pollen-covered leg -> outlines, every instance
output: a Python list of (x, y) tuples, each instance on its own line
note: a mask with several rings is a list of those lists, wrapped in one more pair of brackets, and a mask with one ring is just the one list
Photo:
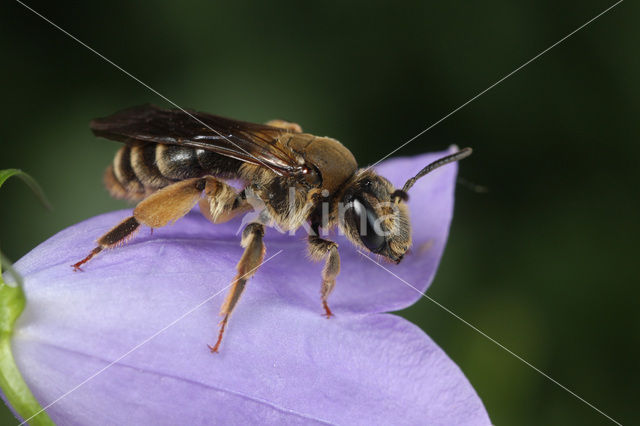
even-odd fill
[(246, 283), (254, 274), (263, 261), (265, 253), (265, 247), (263, 242), (264, 230), (264, 226), (257, 223), (251, 223), (245, 227), (243, 231), (241, 244), (245, 249), (244, 253), (237, 265), (237, 274), (233, 281), (233, 283), (219, 314), (224, 317), (220, 323), (220, 328), (217, 343), (213, 346), (208, 345), (211, 352), (217, 352), (221, 343), (224, 331), (229, 318), (235, 307), (245, 287)]
[(146, 225), (152, 228), (161, 227), (184, 216), (194, 207), (206, 185), (206, 178), (194, 178), (181, 181), (168, 186), (152, 194), (138, 204), (134, 210), (134, 215), (124, 220), (98, 239), (98, 246), (92, 250), (87, 257), (73, 265), (75, 271), (80, 270), (80, 266), (87, 262), (104, 249), (114, 247), (124, 243), (131, 237), (141, 224)]
[(334, 315), (328, 305), (328, 297), (335, 287), (336, 279), (340, 271), (340, 257), (337, 249), (338, 245), (334, 242), (320, 238), (316, 235), (310, 235), (308, 241), (308, 247), (310, 256), (313, 260), (318, 261), (325, 259), (325, 265), (322, 272), (322, 280), (321, 295), (323, 307), (326, 310), (324, 315), (328, 318)]

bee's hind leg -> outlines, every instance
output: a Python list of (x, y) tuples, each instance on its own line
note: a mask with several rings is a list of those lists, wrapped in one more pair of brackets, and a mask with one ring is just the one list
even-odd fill
[(174, 183), (150, 195), (137, 205), (131, 217), (125, 219), (97, 240), (98, 246), (91, 251), (87, 257), (72, 265), (75, 271), (79, 271), (81, 266), (105, 249), (115, 247), (126, 242), (142, 224), (154, 228), (162, 227), (183, 217), (195, 206), (204, 191), (208, 198), (212, 199), (222, 192), (220, 204), (225, 206), (233, 203), (236, 197), (235, 191), (232, 195), (227, 189), (227, 185), (213, 177), (208, 176), (201, 178), (191, 178)]
[(84, 258), (75, 264), (71, 265), (74, 269), (74, 271), (81, 271), (81, 265), (85, 264), (104, 249), (116, 246), (116, 245), (124, 243), (127, 239), (132, 237), (136, 230), (137, 231), (140, 224), (133, 215), (121, 222), (97, 240), (98, 245)]
[(241, 245), (246, 249), (237, 265), (237, 274), (222, 306), (220, 313), (223, 318), (220, 324), (220, 328), (217, 341), (214, 346), (208, 346), (212, 353), (217, 352), (221, 343), (224, 331), (230, 316), (244, 290), (246, 283), (255, 273), (258, 267), (262, 264), (265, 253), (265, 247), (263, 242), (264, 230), (264, 225), (257, 223), (251, 223), (243, 229)]
[(325, 309), (325, 316), (329, 318), (334, 315), (328, 305), (328, 297), (335, 287), (336, 279), (340, 271), (340, 260), (337, 243), (332, 241), (323, 239), (318, 236), (317, 227), (314, 230), (315, 235), (309, 235), (308, 240), (308, 248), (310, 257), (316, 261), (325, 259), (325, 265), (322, 272), (322, 280), (321, 295), (323, 308)]

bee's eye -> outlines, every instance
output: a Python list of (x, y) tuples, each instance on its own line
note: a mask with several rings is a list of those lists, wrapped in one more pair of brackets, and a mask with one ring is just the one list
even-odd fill
[(380, 224), (375, 224), (378, 218), (372, 207), (367, 203), (357, 198), (353, 200), (353, 206), (357, 222), (360, 238), (365, 247), (374, 253), (380, 252), (385, 246), (385, 236), (376, 231), (381, 231)]

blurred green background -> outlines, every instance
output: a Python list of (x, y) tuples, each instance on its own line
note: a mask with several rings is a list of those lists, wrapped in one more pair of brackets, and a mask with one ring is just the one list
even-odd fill
[[(477, 194), (459, 185), (451, 236), (440, 270), (428, 294), (623, 424), (638, 422), (640, 336), (638, 249), (640, 200), (638, 189), (640, 86), (638, 2), (626, 1), (395, 154), (406, 155), (442, 149), (453, 143), (475, 148), (475, 155), (461, 165), (461, 177), (489, 187), (488, 194)], [(333, 136), (350, 147), (362, 165), (374, 162), (614, 3), (610, 1), (506, 1), (326, 3), (322, 6), (292, 2), (56, 2), (32, 1), (28, 4), (181, 106), (251, 121), (283, 118), (300, 122), (307, 132)], [(20, 181), (10, 181), (0, 192), (0, 238), (3, 251), (14, 261), (58, 230), (100, 213), (126, 206), (108, 197), (100, 178), (118, 145), (91, 136), (88, 120), (146, 101), (167, 107), (163, 100), (18, 4), (5, 4), (0, 29), (2, 95), (0, 137), (0, 168), (21, 167), (40, 182), (56, 209), (46, 213)], [(607, 419), (424, 298), (402, 314), (422, 327), (467, 374), (496, 425), (609, 424)], [(4, 421), (14, 421), (3, 406)]]

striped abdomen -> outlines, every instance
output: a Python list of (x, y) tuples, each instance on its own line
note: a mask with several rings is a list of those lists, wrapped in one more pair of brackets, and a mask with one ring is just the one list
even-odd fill
[(116, 198), (138, 201), (155, 191), (180, 180), (208, 175), (229, 179), (238, 178), (238, 171), (243, 162), (205, 150), (185, 147), (150, 143), (131, 146), (127, 145), (122, 147), (116, 154), (112, 165), (107, 168), (104, 177), (105, 184), (111, 195)]

